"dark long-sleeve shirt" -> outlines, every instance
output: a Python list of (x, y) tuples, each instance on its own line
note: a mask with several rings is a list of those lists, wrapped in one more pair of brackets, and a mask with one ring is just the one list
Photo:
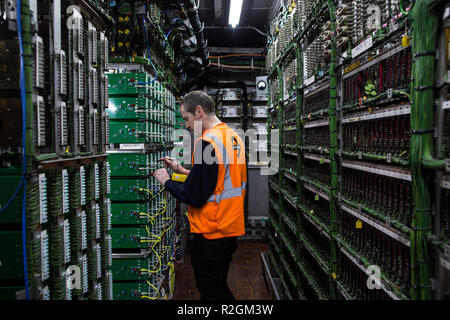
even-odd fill
[[(217, 183), (218, 173), (218, 165), (216, 161), (212, 164), (207, 164), (202, 161), (202, 163), (193, 165), (189, 175), (184, 183), (168, 180), (164, 185), (166, 190), (173, 196), (182, 202), (195, 207), (202, 207), (207, 201), (214, 191)], [(196, 152), (202, 152), (211, 144), (201, 139), (198, 143), (202, 143), (201, 151), (196, 145)], [(211, 155), (215, 158), (215, 152), (213, 148)]]

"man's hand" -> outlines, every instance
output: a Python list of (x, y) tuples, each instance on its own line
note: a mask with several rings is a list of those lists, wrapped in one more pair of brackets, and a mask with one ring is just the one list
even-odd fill
[(159, 160), (164, 162), (165, 169), (166, 168), (170, 168), (174, 171), (177, 172), (177, 167), (179, 167), (180, 166), (176, 159), (167, 156), (162, 158)]
[(178, 163), (176, 159), (171, 157), (170, 157), (167, 156), (162, 158), (159, 160), (164, 162), (165, 169), (166, 168), (170, 168), (176, 173), (184, 174), (188, 175), (189, 174), (189, 170), (187, 170), (182, 166)]
[(160, 169), (154, 172), (152, 175), (164, 186), (167, 181), (170, 180), (169, 174), (168, 174), (166, 169), (162, 168), (164, 169)]

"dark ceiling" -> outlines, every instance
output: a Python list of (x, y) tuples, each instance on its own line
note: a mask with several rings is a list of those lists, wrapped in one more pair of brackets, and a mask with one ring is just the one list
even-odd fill
[[(228, 20), (230, 4), (230, 0), (200, 0), (200, 5), (199, 12), (201, 21), (205, 23), (205, 30), (204, 28), (205, 37), (208, 41), (208, 47), (222, 47), (245, 48), (265, 48), (267, 37), (259, 33), (268, 33), (268, 17), (272, 4), (273, 0), (243, 0), (243, 5), (239, 25), (233, 30), (228, 24)], [(249, 27), (258, 28), (259, 32)]]

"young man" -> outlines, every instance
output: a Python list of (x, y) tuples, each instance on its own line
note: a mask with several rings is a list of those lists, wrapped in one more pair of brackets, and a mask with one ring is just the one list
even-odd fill
[(244, 144), (238, 135), (216, 117), (215, 112), (215, 105), (213, 99), (203, 91), (193, 91), (185, 96), (181, 101), (181, 114), (186, 124), (186, 128), (193, 131), (195, 126), (202, 129), (201, 137), (195, 143), (192, 158), (193, 165), (191, 171), (187, 170), (171, 158), (166, 157), (162, 159), (165, 163), (165, 168), (170, 167), (177, 173), (189, 175), (184, 183), (171, 181), (166, 169), (160, 169), (152, 175), (175, 197), (181, 201), (188, 204), (188, 215), (191, 231), (194, 235), (191, 258), (197, 286), (203, 300), (235, 300), (227, 284), (227, 275), (232, 255), (237, 250), (237, 236), (245, 234), (244, 209), (245, 188), (247, 180)]

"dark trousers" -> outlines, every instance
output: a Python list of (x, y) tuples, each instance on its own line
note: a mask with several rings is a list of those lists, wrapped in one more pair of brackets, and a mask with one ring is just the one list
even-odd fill
[(201, 296), (201, 300), (233, 300), (235, 299), (227, 284), (227, 276), (232, 255), (237, 249), (237, 238), (233, 237), (210, 240), (205, 238), (200, 234), (194, 234), (191, 255), (191, 260), (194, 271), (197, 287)]

